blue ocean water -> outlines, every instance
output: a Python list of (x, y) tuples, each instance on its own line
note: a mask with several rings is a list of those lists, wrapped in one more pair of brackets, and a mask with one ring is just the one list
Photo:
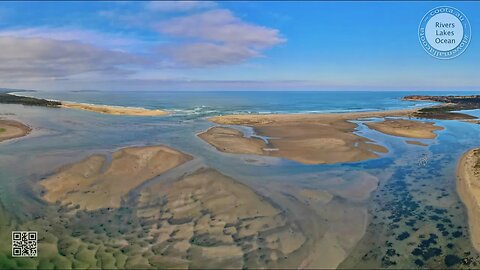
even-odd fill
[[(108, 92), (104, 91), (65, 91), (49, 92), (39, 91), (18, 94), (50, 99), (95, 104), (140, 107), (151, 109), (163, 109), (171, 111), (178, 115), (189, 115), (208, 116), (218, 114), (267, 113), (335, 113), (357, 111), (371, 111), (400, 109), (431, 105), (433, 103), (410, 101), (402, 101), (402, 96), (418, 94), (420, 92), (406, 91), (282, 91), (245, 91), (205, 92), (163, 91), (159, 92), (141, 91)], [(474, 94), (474, 92), (439, 92), (427, 91), (420, 94), (431, 95), (460, 94)]]

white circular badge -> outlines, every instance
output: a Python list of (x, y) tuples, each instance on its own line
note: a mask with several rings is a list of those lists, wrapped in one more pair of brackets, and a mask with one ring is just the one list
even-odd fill
[(439, 59), (449, 59), (457, 57), (465, 51), (471, 39), (471, 31), (470, 24), (466, 16), (461, 12), (455, 8), (451, 7), (438, 7), (429, 11), (423, 18), (419, 26), (419, 35), (420, 43), (427, 53)]

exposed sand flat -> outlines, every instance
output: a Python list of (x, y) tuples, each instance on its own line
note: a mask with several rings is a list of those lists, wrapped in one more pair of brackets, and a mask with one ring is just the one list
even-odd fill
[(155, 177), (168, 170), (176, 167), (192, 159), (192, 157), (188, 155), (165, 146), (149, 146), (145, 147), (132, 147), (121, 149), (113, 153), (111, 163), (106, 165), (107, 159), (105, 155), (93, 155), (79, 162), (61, 167), (57, 173), (40, 182), (40, 184), (46, 191), (42, 198), (51, 203), (59, 202), (64, 205), (70, 204), (74, 206), (78, 205), (81, 209), (92, 210), (110, 207), (119, 207), (122, 199), (128, 192), (151, 178)]
[[(247, 186), (238, 182), (211, 169), (200, 169), (194, 173), (169, 183), (163, 182), (145, 188), (140, 194), (138, 202), (139, 209), (137, 215), (142, 218), (155, 222), (149, 233), (153, 239), (153, 247), (163, 247), (163, 256), (168, 257), (182, 258), (188, 254), (191, 261), (190, 266), (194, 268), (218, 268), (227, 267), (231, 268), (254, 267), (269, 265), (279, 265), (291, 255), (302, 249), (307, 237), (294, 222), (288, 219), (282, 211)], [(178, 247), (179, 242), (185, 243), (180, 250)]]
[(202, 133), (198, 134), (200, 138), (214, 146), (217, 150), (228, 153), (256, 154), (259, 155), (265, 154), (263, 149), (267, 146), (263, 140), (256, 138), (248, 138), (244, 137), (242, 132), (232, 128), (220, 127), (213, 127)]
[(66, 108), (79, 109), (89, 111), (106, 114), (115, 115), (143, 116), (160, 116), (167, 115), (168, 112), (161, 110), (153, 110), (142, 108), (125, 107), (115, 106), (101, 105), (97, 105), (78, 103), (62, 102), (62, 107)]
[(227, 148), (227, 146), (236, 144), (235, 148), (257, 147), (255, 151), (261, 155), (280, 157), (307, 164), (327, 164), (360, 161), (378, 157), (377, 152), (385, 153), (389, 151), (385, 147), (376, 144), (370, 140), (353, 133), (358, 124), (347, 121), (363, 118), (394, 116), (407, 116), (416, 110), (400, 110), (398, 111), (368, 112), (337, 114), (279, 115), (233, 115), (213, 117), (208, 120), (218, 124), (241, 125), (253, 127), (259, 135), (270, 137), (268, 148), (276, 149), (276, 151), (266, 151), (264, 146), (259, 142), (253, 143), (251, 138), (244, 138), (237, 135), (228, 137), (215, 135), (201, 137), (219, 150), (226, 149), (230, 152), (234, 152), (234, 148)]
[(408, 144), (422, 146), (427, 146), (429, 145), (418, 141), (408, 140), (404, 141)]
[(439, 126), (435, 126), (434, 123), (417, 121), (400, 119), (385, 119), (384, 121), (380, 122), (365, 123), (370, 128), (376, 130), (383, 133), (395, 136), (411, 138), (428, 139), (434, 139), (437, 135), (433, 132), (439, 130), (443, 130), (444, 128)]
[(31, 130), (31, 128), (17, 121), (11, 120), (4, 120), (0, 119), (0, 142), (11, 139), (26, 136)]
[(457, 190), (459, 195), (466, 207), (468, 211), (469, 227), (470, 237), (473, 245), (476, 250), (480, 251), (480, 147), (469, 151), (465, 153), (459, 162), (457, 169)]

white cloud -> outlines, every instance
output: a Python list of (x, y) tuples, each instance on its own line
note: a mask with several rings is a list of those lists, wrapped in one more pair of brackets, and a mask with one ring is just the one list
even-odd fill
[(113, 50), (124, 51), (136, 50), (148, 44), (145, 42), (135, 38), (131, 38), (127, 37), (123, 34), (107, 33), (103, 33), (91, 30), (70, 28), (33, 27), (35, 28), (12, 29), (8, 29), (0, 31), (0, 37), (32, 38), (43, 38), (64, 41), (78, 41), (83, 43), (95, 45), (96, 46)]
[(245, 46), (231, 44), (197, 43), (187, 44), (180, 47), (165, 47), (163, 48), (167, 53), (171, 57), (181, 66), (185, 66), (198, 67), (202, 66), (225, 65), (238, 63), (250, 58), (259, 56), (259, 52), (258, 52)]
[[(71, 80), (109, 78), (131, 78), (140, 72), (174, 70), (186, 67), (198, 67), (237, 64), (256, 57), (261, 57), (263, 51), (285, 41), (277, 30), (245, 22), (226, 9), (210, 9), (216, 7), (216, 3), (208, 2), (181, 1), (183, 2), (154, 2), (148, 4), (149, 10), (142, 6), (147, 15), (135, 14), (135, 20), (144, 20), (144, 25), (138, 26), (143, 35), (135, 36), (136, 31), (102, 32), (81, 28), (41, 26), (26, 28), (13, 28), (0, 30), (0, 82), (33, 81), (44, 79), (51, 81), (67, 79)], [(172, 18), (165, 20), (161, 12), (193, 12), (193, 15), (177, 14)], [(157, 35), (157, 39), (151, 40), (153, 35)], [(164, 41), (168, 37), (168, 43)]]
[(167, 50), (169, 52), (173, 52), (172, 56), (182, 64), (196, 66), (209, 65), (230, 64), (244, 61), (252, 57), (261, 56), (261, 51), (265, 49), (269, 48), (286, 41), (280, 35), (278, 30), (252, 24), (243, 21), (232, 14), (229, 10), (221, 9), (217, 9), (197, 14), (174, 18), (157, 24), (156, 28), (159, 32), (187, 40), (189, 43)]
[(157, 25), (157, 30), (164, 33), (180, 37), (195, 38), (206, 40), (229, 43), (242, 44), (259, 48), (263, 48), (270, 47), (285, 41), (279, 34), (278, 30), (251, 24), (245, 22), (234, 16), (229, 10), (222, 9), (218, 9), (193, 15), (176, 18), (162, 22)]
[(206, 9), (213, 8), (217, 6), (215, 2), (211, 1), (155, 1), (147, 3), (146, 8), (151, 11), (166, 12), (164, 13), (175, 12), (186, 12)]
[(91, 45), (70, 41), (62, 41), (40, 38), (30, 38), (0, 37), (0, 77), (5, 79), (26, 78), (60, 78), (88, 72), (102, 73), (110, 75), (121, 75), (130, 73), (128, 67), (144, 64), (143, 60), (130, 54), (103, 49)]

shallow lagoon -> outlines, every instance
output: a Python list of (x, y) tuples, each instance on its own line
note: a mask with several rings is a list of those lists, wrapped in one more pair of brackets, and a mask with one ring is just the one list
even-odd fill
[[(366, 225), (366, 235), (356, 244), (339, 241), (350, 254), (339, 267), (394, 267), (476, 267), (478, 256), (469, 243), (465, 210), (458, 197), (455, 188), (455, 165), (462, 153), (478, 145), (480, 125), (453, 121), (434, 121), (445, 128), (435, 140), (422, 140), (430, 144), (426, 147), (405, 144), (405, 139), (382, 134), (360, 125), (357, 132), (389, 148), (390, 152), (378, 159), (355, 163), (328, 165), (305, 165), (276, 158), (223, 154), (194, 136), (212, 125), (203, 116), (220, 113), (210, 112), (199, 114), (180, 114), (164, 117), (143, 117), (111, 116), (75, 110), (38, 108), (13, 105), (1, 105), (0, 114), (15, 114), (7, 117), (22, 121), (32, 126), (36, 131), (28, 137), (0, 144), (0, 184), (2, 239), (9, 240), (11, 227), (38, 229), (41, 241), (39, 253), (48, 253), (50, 242), (64, 248), (62, 257), (51, 253), (41, 261), (46, 265), (67, 265), (66, 258), (77, 258), (76, 266), (82, 266), (82, 258), (88, 261), (101, 256), (105, 264), (90, 263), (99, 266), (118, 266), (128, 256), (142, 263), (146, 254), (137, 254), (135, 250), (147, 245), (144, 235), (147, 224), (134, 216), (130, 200), (122, 208), (112, 211), (78, 212), (73, 217), (62, 207), (47, 204), (40, 199), (36, 183), (62, 165), (79, 160), (92, 153), (110, 152), (126, 146), (164, 144), (195, 156), (193, 162), (153, 181), (162, 181), (202, 167), (209, 167), (249, 185), (281, 206), (288, 203), (288, 194), (302, 188), (327, 190), (336, 196), (333, 202), (322, 210), (320, 206), (314, 211), (321, 226), (333, 227), (332, 234), (337, 236), (352, 228), (339, 228), (341, 224), (353, 223), (358, 228)], [(361, 196), (367, 192), (361, 182), (366, 173), (379, 179), (379, 187), (366, 199)], [(29, 266), (29, 259), (11, 261), (4, 256), (9, 253), (9, 247), (2, 247), (0, 263), (12, 266)], [(125, 238), (132, 243), (127, 250), (121, 250), (115, 240)], [(310, 212), (295, 217), (298, 222), (308, 224)], [(368, 223), (363, 224), (363, 218), (352, 213), (368, 211)], [(402, 102), (387, 96), (388, 103), (402, 108)], [(332, 213), (344, 209), (344, 215), (334, 218)], [(88, 252), (96, 247), (97, 257), (89, 257)], [(263, 108), (248, 108), (249, 111), (259, 111)], [(74, 101), (87, 102), (91, 100), (76, 99)], [(384, 109), (392, 109), (388, 106), (378, 105)], [(107, 99), (98, 103), (108, 103)], [(115, 105), (133, 105), (120, 103)]]

